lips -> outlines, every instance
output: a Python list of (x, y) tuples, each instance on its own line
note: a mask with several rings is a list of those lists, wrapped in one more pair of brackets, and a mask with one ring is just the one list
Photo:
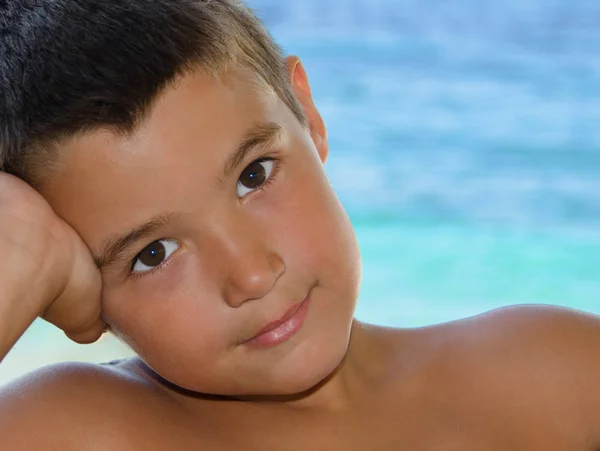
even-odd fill
[(307, 313), (310, 300), (310, 292), (303, 302), (294, 305), (287, 310), (282, 317), (265, 325), (256, 335), (244, 343), (254, 347), (273, 347), (286, 341), (298, 331), (302, 326)]
[(265, 326), (265, 327), (258, 332), (254, 338), (277, 328), (294, 316), (294, 315), (298, 310), (302, 303), (298, 303), (300, 304), (293, 305), (279, 320), (273, 321)]

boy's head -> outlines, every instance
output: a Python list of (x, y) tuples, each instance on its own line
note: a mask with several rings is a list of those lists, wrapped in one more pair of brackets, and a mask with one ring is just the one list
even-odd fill
[(322, 169), (328, 153), (325, 125), (314, 105), (306, 76), (297, 58), (284, 58), (253, 15), (237, 1), (161, 0), (63, 0), (40, 2), (21, 0), (0, 8), (1, 84), (11, 92), (1, 101), (1, 148), (5, 168), (35, 184), (58, 214), (79, 233), (94, 255), (103, 277), (103, 311), (108, 324), (159, 374), (179, 386), (197, 391), (221, 394), (290, 394), (308, 389), (333, 372), (346, 353), (360, 276), (359, 254), (352, 228)]
[(252, 78), (275, 92), (300, 121), (304, 121), (302, 110), (291, 90), (287, 71), (279, 49), (261, 23), (246, 6), (236, 0), (146, 0), (124, 1), (55, 0), (46, 2), (35, 0), (10, 0), (0, 7), (0, 100), (0, 168), (38, 185), (46, 177), (57, 143), (68, 137), (100, 128), (110, 127), (114, 132), (124, 135), (131, 133), (143, 119), (160, 93), (183, 74), (200, 68), (217, 79), (234, 67), (244, 68)]

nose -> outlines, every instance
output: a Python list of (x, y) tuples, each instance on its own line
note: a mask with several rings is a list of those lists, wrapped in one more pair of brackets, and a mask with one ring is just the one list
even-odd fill
[(227, 279), (224, 288), (223, 298), (231, 307), (238, 308), (246, 302), (252, 300), (261, 298), (267, 295), (273, 288), (276, 282), (285, 270), (285, 264), (277, 254), (269, 252), (261, 255), (254, 255), (244, 254), (234, 261), (228, 273)]
[(280, 255), (268, 246), (267, 240), (262, 240), (256, 235), (247, 230), (238, 232), (234, 234), (228, 234), (221, 251), (226, 253), (222, 293), (223, 298), (227, 304), (234, 308), (238, 308), (248, 301), (262, 298), (271, 292), (277, 281), (285, 272), (286, 266)]

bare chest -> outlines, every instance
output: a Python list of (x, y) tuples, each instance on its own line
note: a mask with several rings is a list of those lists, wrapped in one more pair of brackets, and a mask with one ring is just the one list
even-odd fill
[(480, 451), (530, 451), (538, 448), (547, 451), (596, 451), (579, 438), (557, 425), (536, 423), (522, 420), (512, 422), (510, 418), (487, 416), (466, 416), (457, 411), (454, 416), (449, 416), (448, 412), (423, 409), (401, 412), (388, 409), (382, 412), (374, 409), (350, 415), (273, 415), (261, 413), (251, 416), (232, 413), (229, 417), (223, 412), (215, 412), (215, 417), (200, 421), (164, 412), (152, 421), (139, 424), (134, 421), (123, 424), (109, 436), (104, 436), (98, 443), (98, 449), (124, 450), (235, 451), (245, 450), (260, 451), (337, 451), (375, 451), (382, 450), (441, 451), (463, 451), (468, 448)]

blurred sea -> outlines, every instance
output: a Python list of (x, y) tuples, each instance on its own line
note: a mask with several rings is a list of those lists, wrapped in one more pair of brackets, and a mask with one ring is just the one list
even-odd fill
[[(305, 0), (301, 2), (274, 0), (250, 0), (286, 52), (301, 55), (311, 79), (313, 93), (329, 128), (331, 151), (327, 171), (356, 228), (363, 253), (364, 277), (357, 318), (380, 324), (411, 327), (451, 320), (519, 302), (555, 304), (600, 313), (600, 3), (596, 0), (374, 0)], [(85, 347), (74, 345), (48, 325), (37, 322), (0, 366), (0, 383), (24, 371), (52, 361), (68, 359), (100, 361), (129, 353), (110, 336), (99, 344)]]

